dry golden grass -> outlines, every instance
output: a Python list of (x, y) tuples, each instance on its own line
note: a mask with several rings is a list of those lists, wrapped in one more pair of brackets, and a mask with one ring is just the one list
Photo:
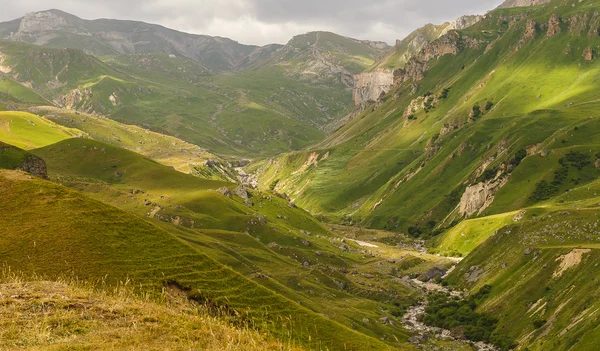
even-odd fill
[(216, 350), (298, 350), (272, 340), (250, 329), (234, 327), (220, 319), (212, 316), (206, 308), (188, 300), (185, 295), (172, 288), (165, 290), (161, 297), (135, 296), (131, 287), (123, 286), (106, 291), (95, 289), (85, 283), (64, 280), (55, 282), (45, 281), (24, 281), (19, 276), (4, 276), (0, 281), (0, 350)]

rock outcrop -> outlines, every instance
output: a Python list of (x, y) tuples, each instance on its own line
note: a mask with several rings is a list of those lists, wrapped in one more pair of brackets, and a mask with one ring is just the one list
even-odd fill
[(547, 37), (550, 38), (561, 33), (561, 27), (560, 29), (561, 20), (558, 16), (554, 15), (552, 15), (548, 23)]
[(495, 193), (503, 187), (507, 183), (508, 179), (507, 177), (500, 176), (495, 179), (486, 182), (482, 182), (468, 187), (462, 197), (458, 207), (459, 213), (462, 216), (470, 216), (476, 213), (479, 214), (489, 207), (493, 202)]
[[(29, 173), (34, 176), (45, 179), (48, 179), (46, 162), (38, 157), (16, 147), (0, 142), (0, 168), (10, 169), (22, 171)], [(7, 157), (2, 157), (4, 153)]]
[(355, 105), (360, 105), (364, 103), (373, 102), (377, 101), (383, 95), (387, 94), (393, 86), (394, 80), (394, 74), (392, 70), (386, 69), (378, 69), (374, 72), (362, 73), (354, 76), (354, 80), (353, 97)]

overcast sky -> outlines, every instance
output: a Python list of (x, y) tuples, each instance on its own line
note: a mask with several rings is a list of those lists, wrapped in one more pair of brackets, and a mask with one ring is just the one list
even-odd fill
[(52, 8), (60, 9), (86, 19), (107, 18), (137, 20), (160, 24), (170, 28), (193, 33), (227, 37), (246, 44), (286, 43), (294, 35), (317, 30), (325, 30), (360, 39), (380, 40), (393, 44), (395, 40), (403, 38), (413, 30), (427, 23), (439, 24), (466, 14), (483, 14), (500, 4), (503, 0), (19, 0), (0, 0), (0, 22), (21, 17), (28, 12), (46, 10)]

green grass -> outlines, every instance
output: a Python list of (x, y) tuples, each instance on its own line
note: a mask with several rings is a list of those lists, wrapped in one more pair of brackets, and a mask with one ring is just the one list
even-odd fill
[(511, 212), (497, 215), (462, 221), (457, 225), (440, 236), (434, 239), (434, 245), (436, 249), (445, 254), (460, 254), (460, 256), (466, 256), (490, 237), (498, 230), (512, 223), (518, 212)]
[[(195, 249), (183, 243), (170, 234), (132, 215), (88, 198), (80, 194), (49, 182), (28, 179), (21, 173), (3, 171), (0, 176), (1, 211), (7, 215), (2, 216), (0, 258), (4, 264), (27, 274), (38, 274), (49, 277), (71, 274), (83, 279), (116, 283), (130, 279), (144, 289), (159, 289), (166, 281), (176, 281), (183, 286), (192, 289), (193, 294), (222, 306), (228, 306), (259, 329), (310, 348), (377, 350), (386, 349), (385, 344), (360, 334), (318, 315), (251, 281), (212, 260)], [(294, 334), (282, 336), (283, 330), (293, 330)], [(317, 330), (305, 327), (314, 325)]]
[[(466, 30), (459, 32), (459, 36), (482, 40), (478, 49), (464, 48), (456, 55), (447, 55), (430, 61), (423, 80), (416, 82), (416, 93), (411, 82), (399, 85), (383, 99), (383, 104), (376, 109), (370, 108), (310, 150), (285, 154), (250, 167), (260, 175), (261, 187), (266, 188), (278, 178), (277, 191), (288, 193), (301, 206), (334, 222), (351, 222), (375, 228), (405, 232), (412, 226), (424, 227), (433, 222), (439, 230), (444, 230), (455, 220), (460, 221), (455, 211), (458, 202), (467, 185), (475, 184), (483, 168), (506, 167), (519, 150), (525, 149), (550, 152), (547, 158), (536, 155), (528, 156), (517, 169), (503, 172), (509, 176), (508, 183), (495, 195), (493, 203), (482, 215), (486, 216), (513, 212), (532, 205), (528, 200), (539, 180), (551, 178), (560, 157), (570, 150), (586, 150), (593, 155), (599, 151), (596, 144), (598, 91), (596, 77), (599, 71), (597, 63), (585, 61), (581, 55), (583, 48), (600, 43), (596, 37), (569, 33), (566, 26), (560, 35), (548, 39), (541, 30), (535, 39), (516, 51), (516, 47), (522, 37), (527, 16), (541, 23), (548, 20), (550, 13), (585, 13), (599, 7), (595, 2), (566, 7), (562, 2), (526, 10), (510, 10), (511, 14), (523, 12), (526, 16), (513, 26), (498, 20), (503, 11), (492, 13), (489, 18)], [(403, 117), (411, 100), (430, 92), (437, 98), (445, 88), (451, 88), (447, 98), (438, 100), (429, 112), (419, 110), (414, 113), (416, 121)], [(474, 105), (485, 106), (489, 101), (495, 104), (476, 121), (468, 117)], [(594, 170), (590, 168), (581, 174), (571, 173), (568, 177), (587, 182), (595, 178)], [(319, 161), (318, 166), (302, 167), (315, 153), (329, 158)], [(571, 189), (576, 185), (570, 181), (560, 192)], [(478, 240), (461, 250), (466, 252), (475, 246)]]
[(29, 113), (4, 111), (0, 113), (0, 141), (28, 150), (45, 146), (67, 139), (84, 134), (77, 129), (62, 127), (52, 122)]
[[(418, 254), (409, 250), (390, 248), (373, 258), (365, 257), (360, 247), (350, 243), (348, 249), (342, 250), (342, 239), (330, 231), (304, 210), (290, 207), (287, 201), (270, 193), (252, 192), (253, 207), (247, 206), (240, 197), (228, 198), (213, 190), (225, 186), (234, 186), (225, 183), (205, 180), (177, 172), (134, 153), (86, 139), (70, 139), (33, 152), (47, 161), (50, 177), (63, 184), (85, 193), (94, 198), (149, 220), (225, 265), (317, 313), (326, 313), (331, 320), (376, 338), (383, 338), (392, 345), (399, 345), (409, 337), (403, 329), (364, 320), (376, 321), (384, 315), (395, 318), (392, 314), (411, 304), (419, 294), (393, 278), (403, 270), (389, 264), (388, 259)], [(448, 266), (447, 260), (431, 256), (425, 261), (419, 261), (416, 267), (407, 267), (411, 273), (420, 274), (435, 266)], [(356, 267), (366, 273), (377, 267), (377, 280), (342, 273)]]

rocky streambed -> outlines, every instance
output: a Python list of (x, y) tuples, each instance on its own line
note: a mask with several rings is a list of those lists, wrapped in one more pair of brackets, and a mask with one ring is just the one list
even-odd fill
[[(425, 315), (425, 310), (428, 305), (427, 296), (421, 303), (411, 306), (406, 312), (402, 318), (402, 324), (408, 330), (417, 333), (409, 339), (409, 342), (418, 345), (420, 348), (428, 350), (426, 344), (433, 340), (439, 340), (452, 341), (467, 345), (478, 351), (500, 351), (494, 345), (483, 343), (485, 342), (474, 342), (467, 340), (457, 338), (452, 335), (451, 331), (440, 328), (428, 326), (422, 322)], [(414, 279), (410, 282), (423, 291), (426, 295), (431, 292), (438, 293), (442, 293), (453, 297), (464, 298), (463, 292), (453, 291), (439, 284), (428, 282), (424, 282)]]

